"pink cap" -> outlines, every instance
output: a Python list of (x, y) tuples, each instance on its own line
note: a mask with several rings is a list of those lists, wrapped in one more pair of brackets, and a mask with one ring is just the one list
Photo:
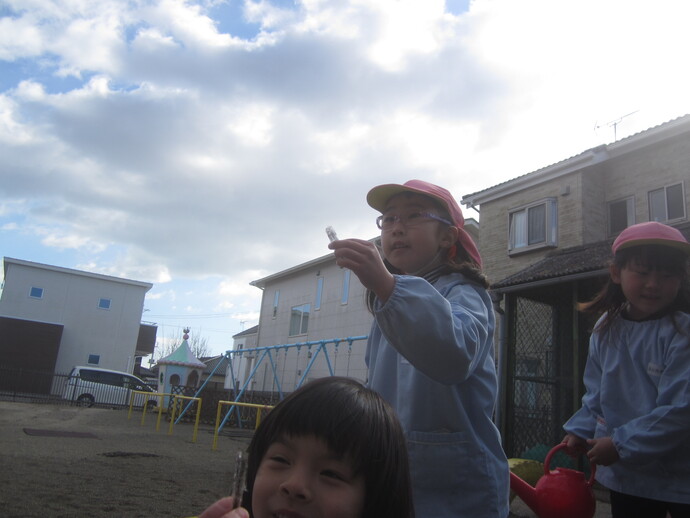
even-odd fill
[(658, 245), (667, 246), (681, 250), (690, 256), (690, 244), (678, 229), (656, 222), (646, 222), (633, 225), (623, 230), (615, 240), (612, 246), (612, 250), (614, 254), (619, 250), (635, 246), (646, 245)]
[(449, 191), (443, 188), (421, 180), (410, 180), (402, 184), (386, 184), (377, 186), (371, 189), (367, 195), (367, 201), (370, 206), (378, 211), (383, 212), (387, 203), (392, 196), (405, 192), (428, 196), (438, 201), (450, 216), (454, 224), (459, 230), (457, 243), (464, 248), (480, 268), (482, 263), (480, 254), (472, 238), (464, 229), (464, 219), (461, 209)]

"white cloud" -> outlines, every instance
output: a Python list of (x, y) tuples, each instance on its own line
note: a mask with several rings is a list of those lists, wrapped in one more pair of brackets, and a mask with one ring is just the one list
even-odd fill
[[(217, 339), (224, 344), (258, 308), (261, 292), (247, 283), (329, 252), (323, 228), (330, 224), (343, 236), (370, 238), (377, 232), (364, 196), (373, 185), (422, 177), (449, 187), (459, 197), (547, 165), (614, 138), (611, 122), (629, 113), (615, 127), (619, 138), (690, 112), (690, 80), (684, 66), (690, 35), (685, 28), (690, 6), (666, 0), (653, 4), (631, 1), (474, 0), (465, 14), (451, 15), (442, 0), (362, 1), (245, 2), (243, 15), (260, 30), (250, 42), (223, 32), (224, 20), (213, 20), (213, 2), (188, 0), (132, 1), (5, 1), (7, 15), (0, 19), (0, 193), (5, 209), (0, 211), (5, 255), (35, 247), (47, 263), (53, 253), (57, 264), (157, 283), (147, 299), (152, 314), (168, 315), (189, 305), (204, 314), (226, 314), (229, 328)], [(206, 328), (220, 329), (216, 320)]]
[(0, 19), (0, 59), (10, 61), (17, 59), (39, 55), (42, 50), (42, 37), (41, 30), (35, 26), (33, 21), (25, 17), (17, 18), (4, 17)]

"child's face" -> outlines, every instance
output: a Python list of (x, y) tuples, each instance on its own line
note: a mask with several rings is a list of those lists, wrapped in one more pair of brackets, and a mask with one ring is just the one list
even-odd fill
[(651, 270), (646, 265), (632, 261), (621, 269), (611, 266), (611, 277), (614, 282), (621, 285), (621, 289), (629, 304), (629, 317), (638, 320), (643, 320), (661, 311), (674, 302), (680, 288), (681, 281), (679, 276), (660, 270)]
[(425, 213), (431, 213), (437, 216), (441, 215), (439, 210), (435, 203), (427, 197), (422, 195), (416, 195), (398, 194), (389, 200), (383, 213), (384, 216), (397, 216), (407, 221), (407, 225), (400, 220), (390, 228), (381, 232), (381, 241), (384, 256), (393, 266), (405, 273), (413, 273), (429, 266), (441, 247), (448, 248), (454, 243), (456, 237), (451, 228), (433, 219), (427, 218), (419, 215)]
[(364, 505), (365, 487), (363, 474), (355, 476), (350, 462), (336, 457), (329, 449), (324, 441), (311, 436), (287, 437), (270, 445), (259, 465), (252, 489), (252, 505), (254, 518), (360, 518)]

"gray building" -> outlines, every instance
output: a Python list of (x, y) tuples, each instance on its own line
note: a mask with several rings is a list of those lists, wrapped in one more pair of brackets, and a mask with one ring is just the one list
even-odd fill
[(3, 366), (66, 373), (75, 365), (91, 365), (109, 369), (131, 372), (141, 357), (152, 353), (155, 344), (156, 326), (141, 323), (145, 294), (153, 287), (150, 283), (114, 277), (5, 257), (3, 261), (4, 279), (0, 301), (0, 361)]

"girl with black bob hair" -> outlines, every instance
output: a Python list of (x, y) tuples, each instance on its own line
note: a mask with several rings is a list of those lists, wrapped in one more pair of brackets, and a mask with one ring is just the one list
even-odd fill
[[(248, 449), (247, 484), (242, 504), (252, 518), (267, 518), (293, 512), (311, 518), (331, 518), (346, 516), (361, 518), (414, 518), (407, 452), (403, 432), (395, 412), (382, 397), (356, 380), (343, 377), (327, 377), (312, 381), (288, 395), (267, 414), (254, 434)], [(234, 503), (230, 496), (217, 502), (203, 513), (200, 518), (241, 518), (247, 516), (243, 509), (231, 510)], [(322, 506), (315, 502), (320, 498), (331, 498), (345, 486), (345, 492), (335, 501)], [(312, 473), (299, 483), (289, 480), (294, 473), (305, 470)], [(324, 456), (309, 457), (322, 450)], [(355, 495), (354, 500), (348, 500), (348, 495)]]

